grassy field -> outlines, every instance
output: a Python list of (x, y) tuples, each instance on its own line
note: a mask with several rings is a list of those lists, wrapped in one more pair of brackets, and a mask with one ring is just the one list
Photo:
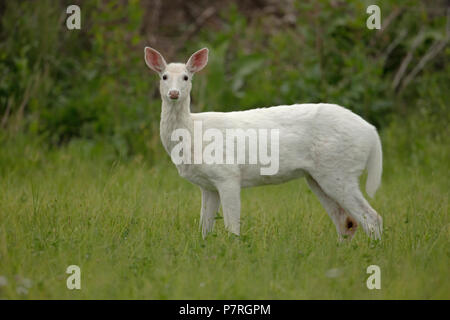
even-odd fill
[[(304, 181), (298, 180), (282, 185), (243, 190), (242, 237), (236, 237), (227, 233), (219, 216), (214, 233), (204, 241), (199, 231), (200, 190), (180, 177), (168, 158), (153, 167), (140, 157), (124, 162), (92, 151), (88, 143), (75, 143), (56, 151), (45, 151), (35, 146), (18, 143), (3, 145), (0, 153), (0, 299), (87, 299), (217, 299), (357, 299), (450, 298), (449, 272), (448, 165), (448, 153), (446, 148), (433, 147), (441, 152), (426, 165), (420, 162), (404, 165), (391, 154), (387, 145), (383, 183), (372, 203), (384, 219), (384, 234), (381, 242), (370, 241), (360, 229), (352, 241), (339, 243), (334, 226)], [(66, 286), (66, 267), (73, 264), (81, 267), (81, 290), (68, 290)], [(368, 290), (366, 268), (373, 263), (381, 267), (382, 290)]]

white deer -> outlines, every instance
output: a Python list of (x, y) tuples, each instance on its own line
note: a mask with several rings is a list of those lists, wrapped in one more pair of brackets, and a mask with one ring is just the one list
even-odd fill
[(380, 240), (382, 229), (382, 219), (366, 200), (359, 189), (359, 177), (366, 167), (368, 172), (366, 191), (372, 198), (381, 182), (382, 166), (382, 153), (381, 144), (376, 128), (349, 110), (337, 105), (324, 103), (287, 105), (232, 112), (212, 112), (190, 113), (190, 94), (193, 75), (204, 68), (208, 60), (208, 49), (204, 48), (194, 53), (186, 63), (166, 63), (162, 55), (151, 47), (145, 47), (145, 61), (148, 67), (160, 75), (160, 92), (162, 99), (160, 134), (163, 146), (169, 154), (177, 142), (171, 138), (174, 130), (182, 128), (193, 134), (194, 122), (201, 122), (204, 128), (214, 128), (224, 133), (228, 129), (243, 129), (247, 128), (279, 130), (279, 171), (273, 175), (261, 175), (259, 164), (222, 164), (186, 163), (176, 164), (180, 176), (199, 186), (202, 194), (200, 225), (203, 237), (214, 228), (215, 217), (221, 204), (226, 228), (238, 236), (240, 232), (240, 196), (241, 188), (267, 184), (277, 184), (303, 176), (335, 224), (340, 239), (353, 237), (359, 224), (370, 237)]

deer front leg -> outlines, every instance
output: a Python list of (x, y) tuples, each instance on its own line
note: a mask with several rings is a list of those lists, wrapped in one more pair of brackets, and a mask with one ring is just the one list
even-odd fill
[(240, 187), (239, 183), (233, 182), (228, 182), (222, 184), (218, 186), (218, 189), (222, 206), (224, 218), (225, 227), (231, 232), (239, 236), (240, 232)]
[(202, 194), (202, 203), (200, 219), (200, 226), (202, 233), (202, 237), (205, 238), (207, 234), (213, 230), (215, 220), (215, 216), (219, 209), (220, 201), (219, 195), (217, 191), (213, 191), (201, 188)]

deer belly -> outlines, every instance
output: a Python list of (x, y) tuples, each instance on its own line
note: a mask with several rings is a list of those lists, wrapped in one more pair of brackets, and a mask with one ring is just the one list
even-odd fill
[(305, 170), (301, 168), (292, 168), (286, 169), (280, 168), (277, 173), (269, 175), (262, 175), (260, 170), (261, 168), (260, 166), (256, 166), (251, 168), (248, 166), (242, 166), (241, 169), (241, 187), (251, 187), (261, 185), (275, 184), (279, 184), (295, 179), (305, 176)]

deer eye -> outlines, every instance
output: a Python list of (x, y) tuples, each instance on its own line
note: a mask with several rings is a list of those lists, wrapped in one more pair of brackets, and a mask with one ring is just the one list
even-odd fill
[(186, 81), (189, 79), (187, 75), (184, 75), (183, 80)]
[(168, 76), (167, 75), (163, 75), (162, 79), (165, 80), (167, 80)]

